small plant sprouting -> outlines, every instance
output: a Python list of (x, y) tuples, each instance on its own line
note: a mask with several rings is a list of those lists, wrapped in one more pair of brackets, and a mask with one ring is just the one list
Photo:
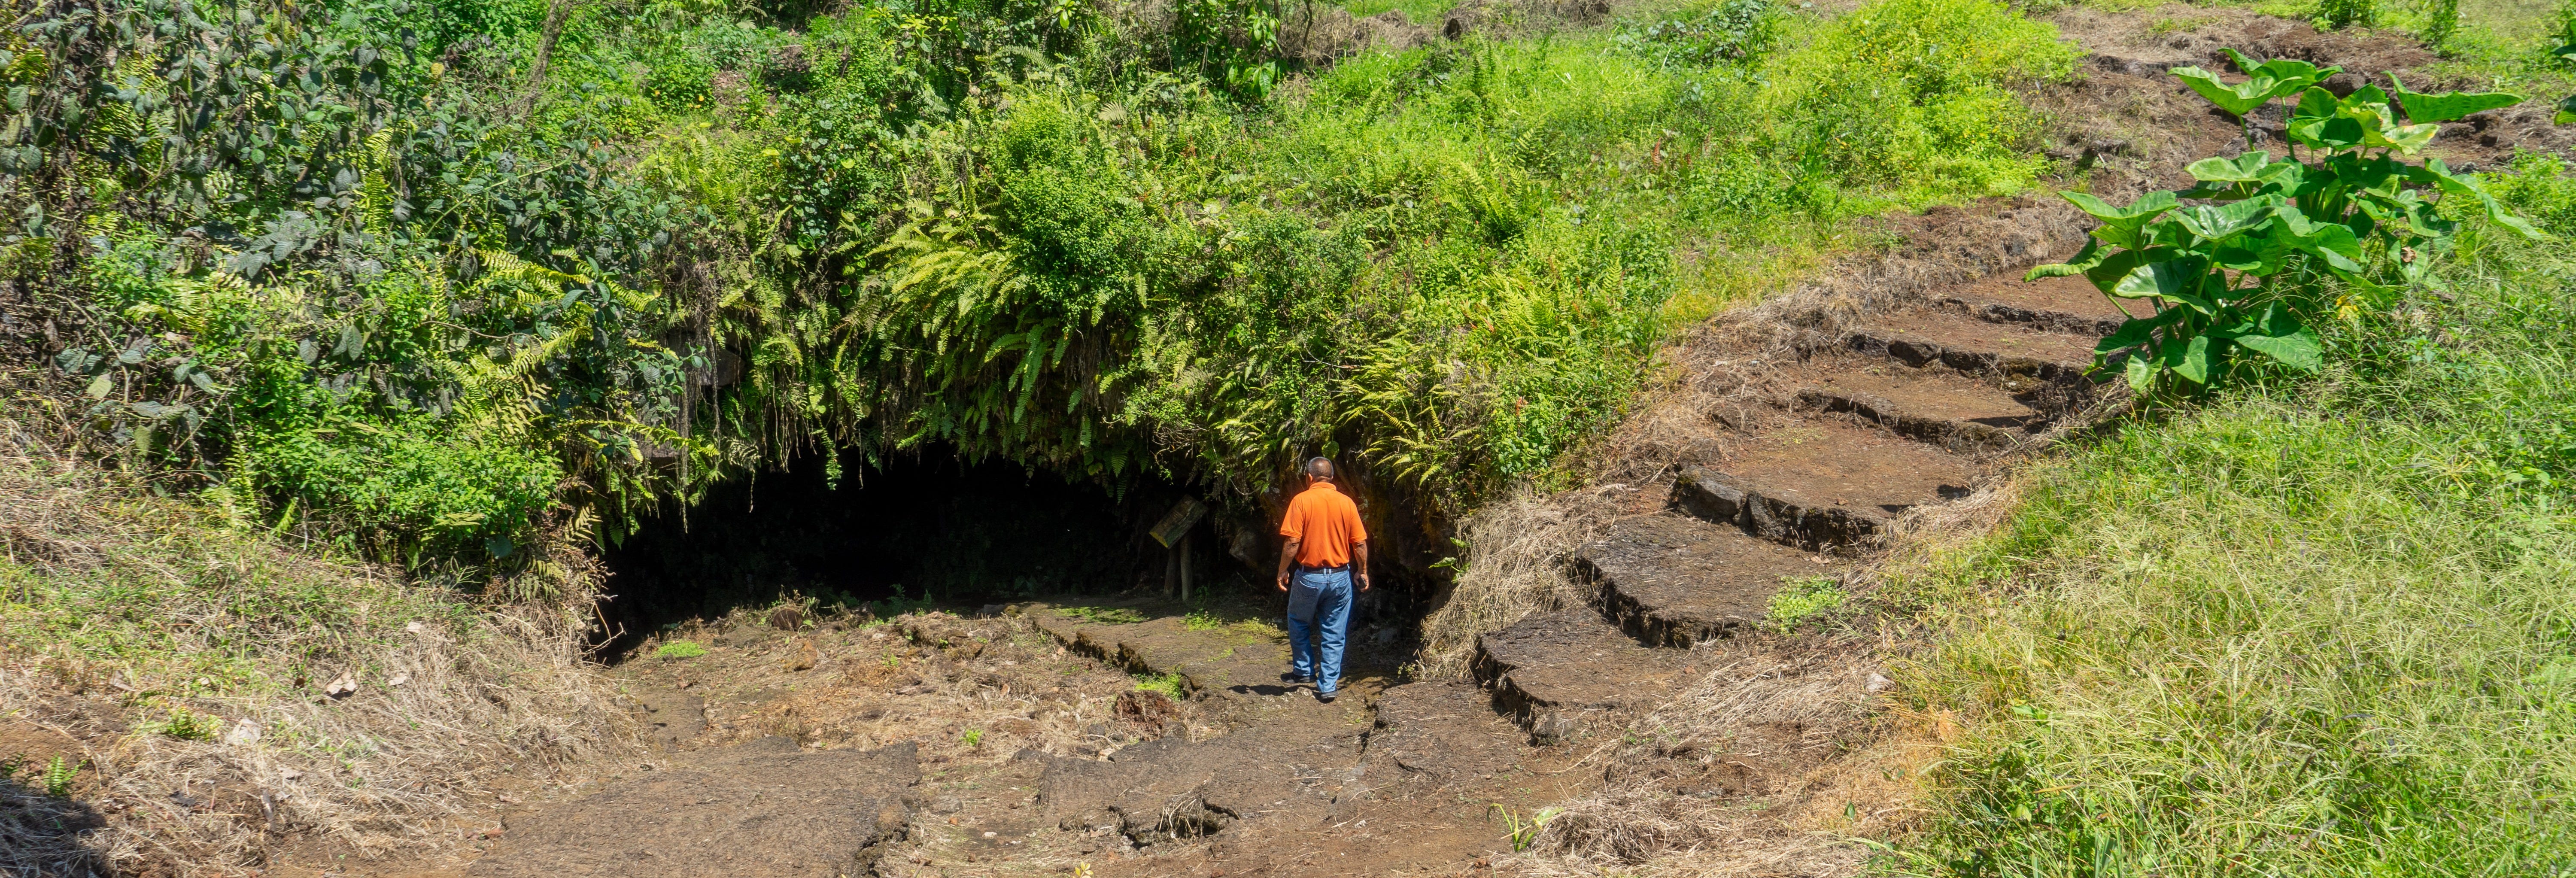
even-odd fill
[(42, 776), (47, 796), (59, 799), (70, 799), (74, 781), (82, 765), (68, 761), (61, 755), (55, 755)]
[(961, 739), (969, 748), (979, 748), (984, 735), (982, 730), (969, 728), (961, 735)]
[(1782, 633), (1788, 633), (1800, 625), (1817, 620), (1842, 607), (1849, 596), (1841, 589), (1839, 580), (1829, 577), (1786, 578), (1781, 589), (1770, 600), (1765, 620), (1767, 626)]
[(146, 729), (166, 736), (183, 740), (200, 741), (212, 740), (221, 728), (221, 719), (196, 713), (182, 707), (173, 707), (166, 721), (147, 725)]
[(1136, 686), (1138, 690), (1157, 692), (1177, 701), (1183, 699), (1186, 695), (1187, 684), (1183, 677), (1175, 672), (1167, 674), (1138, 676)]
[(705, 647), (691, 640), (681, 639), (667, 642), (655, 650), (654, 657), (665, 659), (688, 659), (706, 655), (708, 651)]
[(1501, 816), (1508, 830), (1506, 838), (1514, 852), (1525, 852), (1535, 843), (1539, 834), (1547, 823), (1563, 812), (1562, 808), (1551, 806), (1541, 808), (1526, 820), (1501, 803), (1492, 803), (1490, 808)]

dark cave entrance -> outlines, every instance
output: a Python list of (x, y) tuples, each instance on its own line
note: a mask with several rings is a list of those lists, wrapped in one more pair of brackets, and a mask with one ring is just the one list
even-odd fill
[[(871, 602), (928, 600), (943, 608), (972, 612), (986, 604), (1072, 597), (1173, 595), (1185, 571), (1196, 598), (1278, 603), (1271, 581), (1278, 546), (1269, 505), (1284, 504), (1285, 496), (1228, 502), (1183, 485), (1142, 477), (1117, 490), (995, 460), (971, 464), (945, 453), (895, 454), (870, 467), (857, 452), (843, 450), (837, 485), (820, 454), (720, 485), (693, 508), (667, 507), (601, 556), (610, 574), (600, 606), (603, 654), (620, 657), (658, 628), (692, 619), (714, 620), (738, 608), (766, 608), (784, 599), (809, 598), (821, 606), (856, 610)], [(1412, 612), (1432, 586), (1413, 540), (1389, 533), (1389, 516), (1369, 515), (1378, 586), (1359, 603), (1365, 616)], [(1186, 530), (1188, 567), (1150, 533), (1175, 507), (1193, 499), (1207, 503), (1207, 512)]]

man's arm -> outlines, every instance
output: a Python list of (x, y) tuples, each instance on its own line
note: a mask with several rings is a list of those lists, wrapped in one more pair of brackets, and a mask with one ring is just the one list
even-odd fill
[(1296, 537), (1285, 538), (1279, 561), (1276, 579), (1278, 589), (1284, 592), (1288, 590), (1291, 567), (1300, 549), (1301, 540)]
[(1369, 555), (1365, 540), (1359, 540), (1352, 543), (1352, 558), (1357, 582), (1361, 591), (1366, 591), (1370, 588), (1369, 563)]

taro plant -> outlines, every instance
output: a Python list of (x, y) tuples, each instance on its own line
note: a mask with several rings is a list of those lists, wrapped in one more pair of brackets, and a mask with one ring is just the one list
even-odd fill
[(2455, 173), (2440, 160), (2405, 161), (2430, 143), (2442, 122), (2520, 102), (2520, 96), (2498, 93), (2415, 93), (2391, 75), (2393, 93), (2369, 84), (2340, 99), (2318, 84), (2339, 71), (2288, 59), (2259, 63), (2231, 49), (2228, 53), (2249, 80), (2231, 85), (2196, 67), (2174, 71), (2188, 86), (2243, 120), (2275, 99), (2295, 98), (2282, 133), (2292, 149), (2282, 161), (2261, 150), (2199, 160), (2186, 168), (2199, 183), (2188, 190), (2153, 192), (2122, 208), (2074, 191), (2062, 195), (2102, 222), (2072, 261), (2033, 268), (2029, 279), (2083, 274), (2132, 317), (2095, 347), (2098, 369), (2123, 360), (2126, 379), (2141, 392), (2197, 393), (2229, 373), (2236, 351), (2251, 351), (2296, 371), (2313, 371), (2321, 365), (2322, 346), (2310, 325), (2327, 307), (2342, 318), (2389, 306), (2405, 288), (2425, 282), (2430, 256), (2449, 250), (2457, 224), (2438, 209), (2445, 199), (2469, 199), (2497, 223), (2537, 238), (2540, 232), (2502, 207), (2473, 177)]

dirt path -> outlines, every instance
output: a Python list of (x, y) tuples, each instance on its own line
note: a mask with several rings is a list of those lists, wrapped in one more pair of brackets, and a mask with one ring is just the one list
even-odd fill
[[(1621, 428), (1621, 482), (1585, 489), (1611, 512), (1596, 538), (1565, 553), (1584, 590), (1580, 606), (1531, 615), (1480, 638), (1469, 679), (1401, 681), (1394, 639), (1364, 627), (1345, 699), (1329, 706), (1279, 682), (1286, 647), (1258, 604), (1192, 608), (1146, 601), (996, 608), (976, 619), (931, 612), (862, 627), (787, 617), (667, 635), (709, 647), (705, 656), (637, 659), (621, 671), (635, 711), (653, 725), (652, 755), (634, 766), (511, 808), (454, 861), (410, 870), (413, 875), (1039, 875), (1287, 875), (1464, 874), (1537, 865), (1511, 858), (1510, 827), (1554, 802), (1615, 800), (1644, 814), (1748, 814), (1779, 842), (1763, 872), (1847, 874), (1860, 856), (1804, 838), (1792, 815), (1839, 808), (1851, 833), (1883, 829), (1887, 801), (1829, 801), (1821, 773), (1868, 743), (1870, 706), (1885, 683), (1861, 647), (1791, 686), (1797, 660), (1752, 657), (1743, 646), (1781, 589), (1861, 577), (1887, 536), (1930, 510), (1980, 495), (2017, 461), (2117, 403), (2088, 379), (2093, 341), (2125, 316), (2078, 278), (2022, 283), (2025, 267), (2072, 254), (2087, 224), (2055, 198), (2025, 197), (1889, 220), (1903, 244), (1798, 292), (1716, 322), (1669, 356), (1678, 376)], [(2061, 121), (2050, 145), (2110, 198), (2175, 184), (2184, 161), (2244, 148), (2240, 132), (2162, 76), (2183, 63), (2222, 69), (2220, 45), (2374, 71), (2432, 60), (2401, 41), (2340, 35), (2229, 10), (2178, 7), (2112, 16), (2075, 9), (2054, 18), (2090, 51), (2085, 79), (2041, 96)], [(2455, 163), (2496, 163), (2517, 146), (2565, 149), (2564, 135), (2513, 111), (2446, 127), (2437, 149)], [(1580, 809), (1590, 829), (1558, 831), (1565, 850), (1632, 863), (1717, 839), (1703, 826), (1655, 840)], [(1738, 697), (1760, 683), (1773, 703), (1728, 706), (1698, 737), (1640, 744), (1638, 734), (1681, 698)], [(1138, 676), (1171, 681), (1180, 700), (1137, 688)]]

